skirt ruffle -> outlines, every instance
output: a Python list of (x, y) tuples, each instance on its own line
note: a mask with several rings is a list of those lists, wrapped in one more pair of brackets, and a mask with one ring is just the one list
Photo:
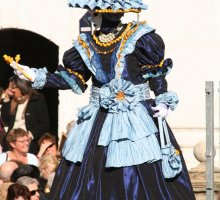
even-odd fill
[[(193, 200), (195, 199), (187, 170), (183, 158), (181, 157), (183, 164), (183, 170), (178, 176), (172, 179), (164, 179), (161, 166), (161, 161), (156, 161), (152, 163), (144, 163), (137, 165), (127, 167), (111, 168), (106, 168), (105, 165), (107, 157), (108, 146), (97, 146), (102, 126), (106, 118), (107, 114), (106, 110), (100, 109), (97, 114), (94, 124), (92, 128), (82, 162), (74, 163), (63, 158), (57, 170), (51, 191), (50, 199), (57, 200), (61, 200), (65, 199), (72, 200), (146, 200)], [(179, 149), (178, 145), (169, 127), (168, 127), (171, 140), (175, 148)]]

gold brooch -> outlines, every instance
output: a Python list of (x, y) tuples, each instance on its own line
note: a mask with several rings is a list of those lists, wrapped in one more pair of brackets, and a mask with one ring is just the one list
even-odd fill
[(116, 96), (116, 100), (117, 99), (121, 101), (125, 99), (125, 95), (123, 91), (119, 91)]

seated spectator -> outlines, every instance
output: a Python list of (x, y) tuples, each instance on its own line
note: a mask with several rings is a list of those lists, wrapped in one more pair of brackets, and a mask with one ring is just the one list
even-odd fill
[(34, 154), (28, 153), (30, 144), (29, 134), (24, 130), (20, 128), (16, 128), (18, 129), (14, 129), (9, 132), (6, 139), (9, 145), (10, 145), (11, 151), (8, 151), (0, 154), (0, 165), (5, 162), (8, 161), (13, 160), (17, 160), (24, 163), (25, 164), (31, 164), (37, 166), (39, 165), (37, 157)]
[(39, 180), (42, 191), (45, 191), (47, 189), (46, 186), (48, 179), (51, 173), (55, 172), (56, 168), (58, 164), (58, 162), (57, 158), (52, 155), (47, 155), (43, 156), (40, 160), (39, 166), (40, 174), (40, 178)]
[(31, 200), (31, 194), (27, 187), (23, 185), (18, 184), (14, 183), (16, 184), (11, 184), (8, 189), (6, 200)]
[(39, 148), (39, 153), (38, 151), (37, 157), (40, 158), (45, 155), (51, 155), (57, 157), (59, 156), (58, 148), (57, 146), (57, 142), (55, 137), (49, 133), (45, 133), (39, 140), (38, 144)]
[(11, 176), (11, 180), (12, 182), (16, 182), (18, 178), (25, 176), (31, 177), (37, 179), (38, 181), (40, 177), (40, 173), (39, 168), (33, 165), (30, 165), (27, 164), (20, 166), (16, 169), (14, 171)]
[(26, 186), (29, 190), (31, 194), (31, 196), (30, 200), (39, 200), (40, 198), (40, 191), (38, 187), (39, 183), (38, 183), (37, 179), (32, 178), (27, 176), (22, 176), (24, 177), (20, 177), (16, 182), (18, 184)]
[(7, 161), (3, 163), (0, 167), (0, 182), (9, 182), (11, 180), (11, 176), (15, 169), (16, 169), (21, 165), (23, 164), (18, 162), (11, 160), (13, 161)]
[(13, 184), (12, 182), (5, 182), (1, 184), (0, 187), (0, 200), (6, 200), (8, 192), (8, 190), (9, 186)]
[[(36, 90), (32, 89), (31, 82), (21, 79), (17, 76), (12, 76), (9, 80), (9, 85), (5, 92), (5, 96), (2, 102), (1, 112), (1, 116), (4, 123), (8, 128), (8, 132), (12, 129), (18, 128), (22, 128), (33, 135), (33, 140), (31, 141), (30, 150), (29, 152), (36, 155), (38, 151), (38, 146), (37, 146), (39, 138), (47, 131), (49, 130), (49, 118), (47, 106), (45, 101), (44, 96), (37, 92)], [(8, 150), (7, 142), (6, 144), (4, 140), (3, 147), (3, 152)]]

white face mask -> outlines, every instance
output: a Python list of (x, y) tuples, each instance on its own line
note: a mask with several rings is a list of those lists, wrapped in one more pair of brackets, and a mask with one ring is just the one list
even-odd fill
[(93, 11), (89, 11), (91, 14), (91, 20), (93, 25), (95, 29), (95, 30), (99, 30), (101, 26), (102, 20), (102, 14), (100, 13), (96, 13)]

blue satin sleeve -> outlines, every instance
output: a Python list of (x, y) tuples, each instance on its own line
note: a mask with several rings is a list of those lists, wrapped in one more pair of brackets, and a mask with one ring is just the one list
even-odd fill
[(165, 77), (171, 69), (173, 64), (171, 59), (169, 58), (164, 60), (165, 49), (165, 45), (161, 36), (156, 33), (153, 31), (144, 35), (137, 41), (135, 51), (139, 66), (141, 66), (141, 72), (144, 78), (148, 80), (150, 89), (154, 92), (155, 96), (157, 96), (163, 93), (167, 92), (167, 82), (165, 78)]
[(67, 82), (58, 74), (54, 73), (48, 73), (47, 72), (46, 77), (45, 87), (50, 88), (57, 88), (65, 90), (66, 89), (71, 89)]
[(79, 53), (75, 48), (76, 47), (72, 47), (72, 48), (65, 52), (63, 58), (63, 63), (65, 68), (68, 69), (69, 69), (82, 75), (82, 76), (86, 83), (87, 80), (88, 81), (91, 76), (91, 74), (90, 70), (89, 70), (81, 57)]
[(63, 58), (63, 64), (65, 65), (59, 65), (55, 73), (47, 73), (47, 77), (46, 78), (47, 80), (45, 86), (48, 87), (63, 89), (72, 89), (75, 93), (80, 93), (85, 91), (87, 87), (86, 81), (88, 81), (91, 76), (91, 73), (86, 66), (83, 61), (81, 57), (74, 47), (72, 47), (72, 48), (65, 52)]
[(154, 31), (151, 32), (144, 35), (137, 41), (135, 50), (135, 54), (137, 58), (138, 63), (141, 68), (141, 73), (143, 78), (146, 79), (168, 74), (171, 70), (173, 65), (172, 61), (170, 58), (164, 59), (165, 47), (165, 45), (162, 38)]
[(138, 64), (142, 66), (145, 65), (156, 65), (158, 64), (164, 59), (165, 45), (162, 38), (154, 31), (151, 32), (146, 34), (141, 37), (137, 42), (135, 48), (135, 52), (136, 56), (138, 59)]

